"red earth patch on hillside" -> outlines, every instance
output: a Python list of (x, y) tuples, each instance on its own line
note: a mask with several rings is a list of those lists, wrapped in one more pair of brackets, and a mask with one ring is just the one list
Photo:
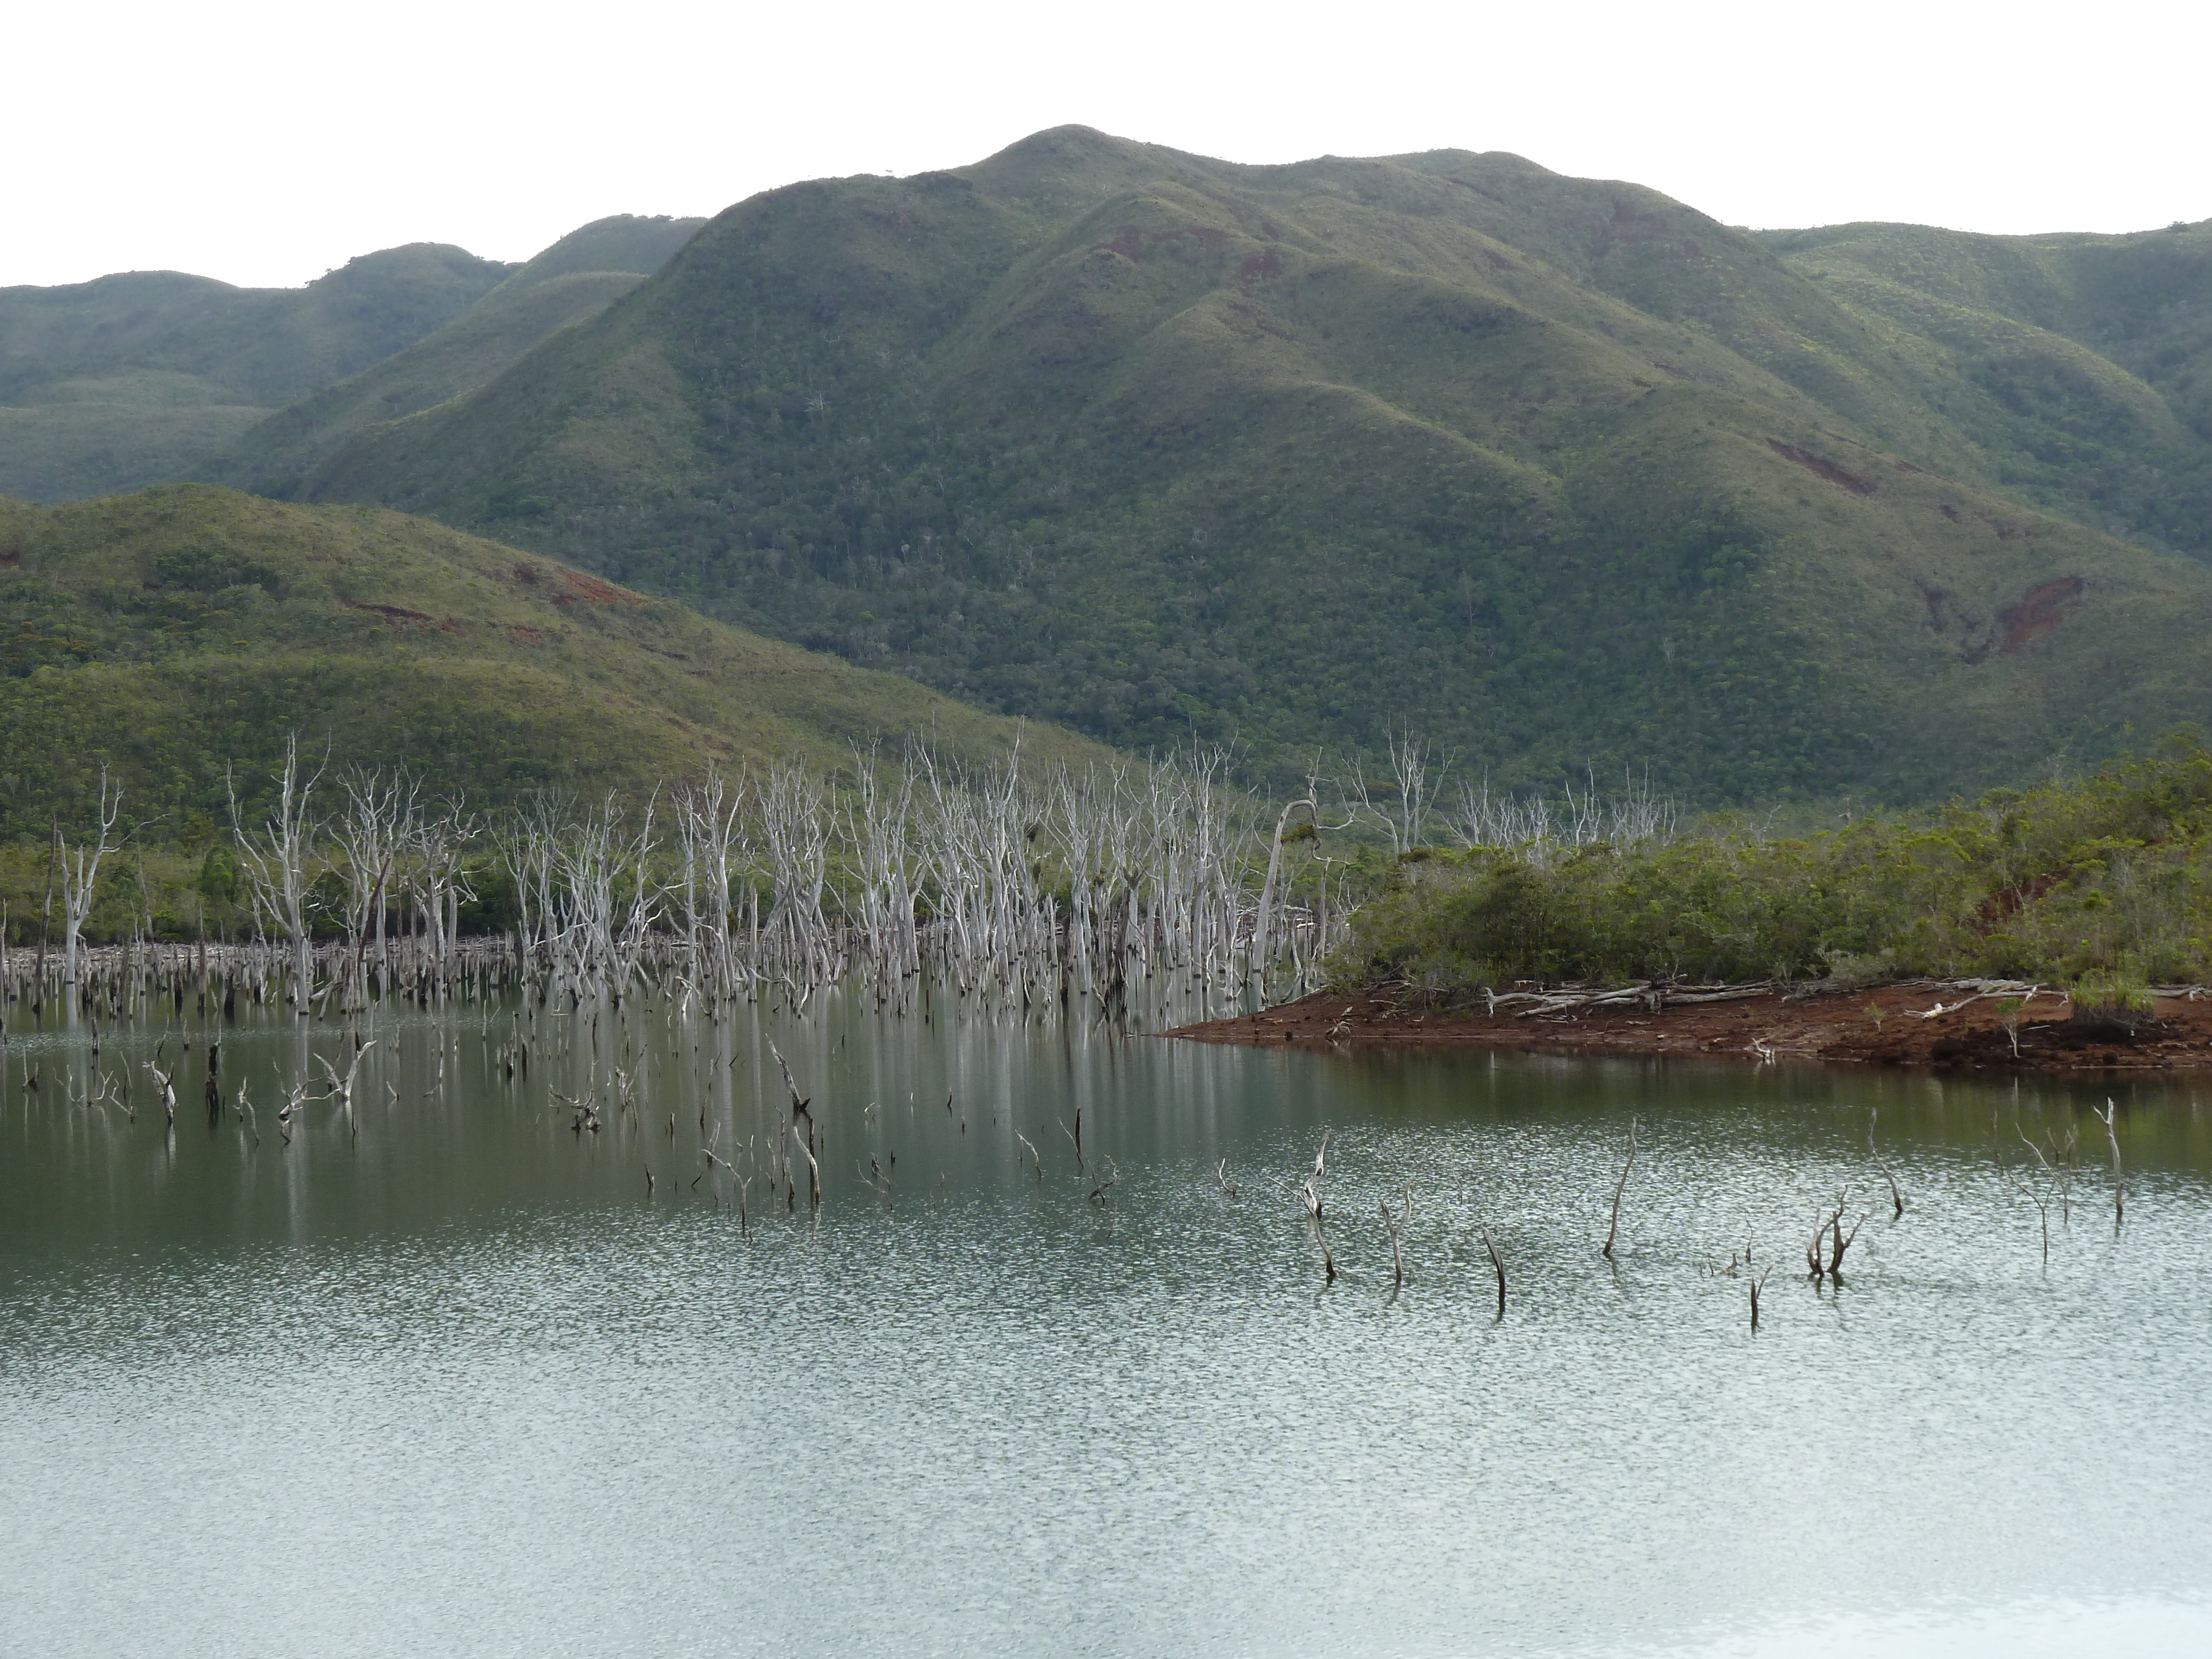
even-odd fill
[(1236, 279), (1239, 283), (1248, 285), (1281, 276), (1285, 268), (1279, 253), (1271, 248), (1259, 253), (1248, 256), (1240, 263)]
[(1092, 252), (1111, 252), (1133, 262), (1141, 261), (1147, 246), (1166, 243), (1192, 236), (1208, 246), (1219, 246), (1228, 241), (1228, 232), (1214, 227), (1188, 227), (1151, 233), (1133, 226), (1124, 228), (1110, 239), (1093, 246)]
[(391, 622), (425, 627), (434, 625), (437, 619), (426, 613), (404, 608), (343, 599), (340, 603), (346, 609), (380, 615)]
[(1998, 620), (2006, 630), (2000, 649), (2002, 654), (2013, 654), (2032, 639), (2051, 631), (2065, 618), (2062, 605), (2083, 592), (2085, 583), (2079, 576), (2067, 576), (2049, 580), (2030, 590), (2018, 605), (2006, 607), (1998, 611)]
[(1802, 449), (1778, 439), (1770, 438), (1766, 441), (1770, 447), (1781, 457), (1856, 495), (1865, 496), (1875, 494), (1875, 487), (1871, 482)]
[(565, 570), (561, 574), (569, 592), (554, 595), (553, 601), (556, 605), (574, 604), (580, 599), (588, 603), (645, 605), (649, 602), (642, 597), (628, 592), (600, 579), (576, 570)]

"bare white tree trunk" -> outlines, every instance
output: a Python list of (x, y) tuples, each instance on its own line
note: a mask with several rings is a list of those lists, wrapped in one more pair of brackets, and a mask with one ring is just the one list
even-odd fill
[(312, 793), (321, 775), (321, 768), (302, 781), (296, 748), (296, 733), (289, 735), (283, 769), (275, 775), (280, 786), (276, 811), (258, 831), (247, 830), (241, 822), (234, 786), (228, 772), (226, 779), (234, 836), (253, 892), (257, 913), (265, 913), (285, 934), (293, 955), (295, 1006), (303, 1018), (310, 1012), (313, 987), (313, 943), (309, 927), (308, 864), (313, 854), (317, 828), (310, 812)]
[(77, 981), (77, 960), (81, 931), (93, 902), (100, 864), (113, 845), (112, 834), (123, 794), (119, 784), (111, 787), (105, 764), (100, 774), (100, 796), (94, 838), (89, 847), (81, 842), (72, 854), (65, 840), (57, 836), (64, 908), (64, 984), (74, 987)]

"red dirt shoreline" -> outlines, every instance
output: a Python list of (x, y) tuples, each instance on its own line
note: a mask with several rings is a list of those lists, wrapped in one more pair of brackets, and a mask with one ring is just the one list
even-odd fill
[(1689, 1006), (1613, 1006), (1538, 1014), (1459, 1009), (1423, 1009), (1386, 991), (1321, 993), (1252, 1015), (1184, 1026), (1163, 1035), (1196, 1041), (1259, 1046), (1451, 1047), (1636, 1056), (1671, 1055), (1802, 1060), (2033, 1073), (2179, 1070), (2212, 1067), (2212, 996), (2157, 996), (2154, 1019), (2131, 1035), (2116, 1027), (2077, 1027), (2069, 1024), (2069, 1004), (2061, 992), (2043, 990), (2028, 1003), (2021, 1019), (2017, 1056), (2002, 1023), (1998, 998), (1974, 996), (1950, 981), (1920, 981), (1846, 993), (1796, 994), (1764, 992), (1736, 1000)]

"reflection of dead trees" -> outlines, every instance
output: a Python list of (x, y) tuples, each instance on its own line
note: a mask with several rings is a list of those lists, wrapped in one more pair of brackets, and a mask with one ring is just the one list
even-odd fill
[(1752, 1332), (1756, 1333), (1759, 1327), (1761, 1294), (1767, 1279), (1772, 1269), (1770, 1266), (1749, 1282), (1750, 1323)]

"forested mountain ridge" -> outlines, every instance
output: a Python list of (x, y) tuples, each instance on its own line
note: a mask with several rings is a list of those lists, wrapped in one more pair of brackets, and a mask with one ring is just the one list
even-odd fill
[(0, 289), (0, 491), (48, 501), (82, 498), (225, 468), (218, 459), (242, 442), (257, 465), (283, 465), (298, 422), (266, 438), (255, 429), (290, 406), (459, 327), (464, 338), (430, 353), (436, 364), (380, 378), (359, 397), (374, 418), (392, 418), (478, 384), (552, 330), (589, 313), (662, 262), (702, 222), (619, 216), (579, 228), (522, 265), (483, 259), (457, 247), (422, 243), (365, 255), (300, 289), (250, 289), (175, 272), (125, 272), (75, 285)]
[(2212, 551), (2212, 222), (2125, 235), (1985, 236), (1905, 225), (1856, 224), (1821, 230), (1765, 233), (1759, 240), (1842, 307), (1898, 343), (1929, 402), (1973, 443), (1980, 473), (2009, 491), (2098, 526), (2202, 556)]
[(126, 790), (132, 818), (163, 821), (172, 839), (191, 816), (221, 820), (232, 762), (246, 791), (260, 791), (290, 732), (336, 767), (410, 764), (437, 790), (494, 806), (549, 787), (592, 794), (617, 787), (643, 799), (655, 786), (697, 776), (710, 762), (799, 760), (820, 771), (851, 770), (856, 748), (920, 737), (951, 761), (999, 759), (1018, 739), (1042, 761), (1103, 759), (1105, 752), (1063, 732), (984, 714), (906, 681), (734, 629), (541, 557), (383, 510), (279, 504), (208, 486), (184, 485), (46, 508), (0, 498), (0, 839), (43, 836), (52, 814), (68, 826), (93, 807), (103, 765)]
[[(1240, 167), (1068, 127), (951, 173), (798, 184), (729, 209), (650, 280), (594, 319), (552, 337), (479, 392), (354, 436), (301, 484), (301, 494), (424, 511), (771, 632), (1126, 744), (1237, 737), (1257, 767), (1285, 777), (1315, 750), (1376, 746), (1386, 729), (1411, 724), (1504, 782), (1585, 764), (1631, 764), (1707, 801), (1852, 790), (1905, 798), (2018, 775), (2057, 751), (2101, 752), (2138, 730), (2212, 712), (2204, 640), (2212, 593), (2187, 521), (2122, 514), (2053, 439), (2108, 422), (2189, 456), (2203, 441), (2148, 380), (2048, 328), (2015, 360), (1973, 359), (1906, 326), (1799, 246), (1733, 230), (1640, 186), (1561, 178), (1514, 156), (1463, 153)], [(2005, 380), (2008, 363), (2064, 384), (2055, 400)]]

